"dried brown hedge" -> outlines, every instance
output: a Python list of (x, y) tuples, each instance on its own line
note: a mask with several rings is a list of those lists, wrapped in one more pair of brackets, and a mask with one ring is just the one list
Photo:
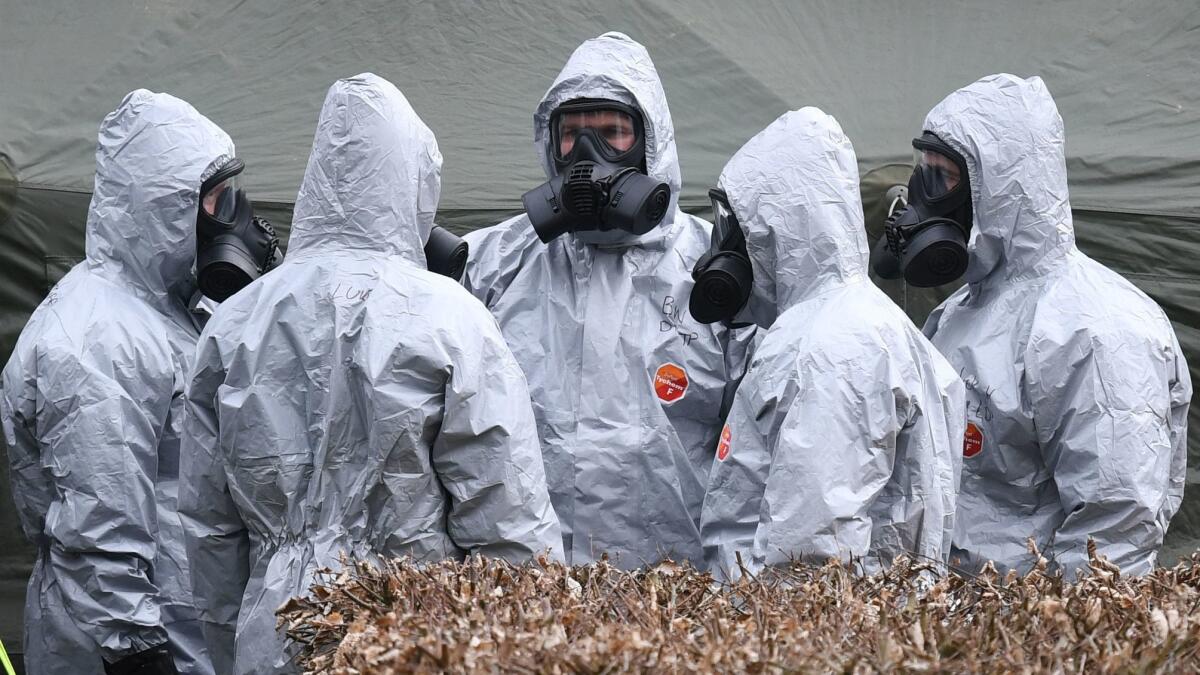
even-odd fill
[(307, 672), (339, 674), (433, 672), (492, 673), (727, 672), (770, 673), (804, 671), (878, 672), (901, 669), (939, 672), (1183, 672), (1200, 670), (1200, 551), (1188, 561), (1143, 577), (1124, 577), (1103, 558), (1092, 557), (1090, 574), (1074, 585), (1046, 572), (1044, 563), (1024, 577), (1001, 578), (989, 569), (979, 576), (940, 575), (936, 567), (902, 559), (885, 572), (865, 577), (841, 565), (809, 566), (798, 563), (765, 577), (723, 586), (690, 568), (669, 563), (638, 572), (623, 572), (605, 562), (572, 568), (542, 560), (519, 568), (496, 560), (475, 559), (418, 567), (405, 560), (389, 562), (382, 570), (359, 562), (338, 573), (324, 571), (309, 598), (292, 600), (280, 610), (280, 622), (301, 646), (300, 661)]

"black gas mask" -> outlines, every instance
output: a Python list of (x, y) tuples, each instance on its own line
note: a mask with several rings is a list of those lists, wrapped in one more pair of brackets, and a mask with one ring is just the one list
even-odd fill
[(930, 131), (911, 142), (916, 152), (915, 168), (908, 184), (907, 206), (891, 214), (885, 224), (884, 235), (875, 245), (871, 258), (873, 270), (885, 279), (904, 278), (908, 284), (918, 287), (934, 287), (954, 281), (966, 271), (968, 260), (967, 240), (972, 224), (971, 191), (966, 163), (962, 156)]
[(636, 235), (646, 234), (660, 223), (668, 210), (671, 196), (669, 185), (646, 175), (644, 122), (640, 113), (635, 107), (608, 100), (582, 99), (562, 104), (549, 116), (551, 152), (557, 173), (553, 178), (523, 195), (523, 206), (540, 240), (547, 243), (567, 232), (620, 230)]
[(753, 273), (742, 228), (730, 206), (725, 191), (713, 188), (709, 193), (714, 215), (714, 225), (712, 230), (710, 248), (695, 264), (692, 274), (694, 283), (689, 302), (689, 311), (696, 321), (707, 324), (732, 319), (746, 304), (752, 291)]
[(200, 190), (200, 206), (197, 219), (197, 254), (196, 269), (199, 287), (204, 296), (218, 302), (222, 302), (277, 265), (281, 257), (276, 232), (266, 220), (254, 215), (252, 204), (238, 183), (238, 177), (246, 167), (243, 161), (232, 157), (203, 181)]
[(428, 271), (446, 276), (461, 282), (468, 259), (469, 247), (466, 241), (441, 226), (434, 225), (424, 248)]

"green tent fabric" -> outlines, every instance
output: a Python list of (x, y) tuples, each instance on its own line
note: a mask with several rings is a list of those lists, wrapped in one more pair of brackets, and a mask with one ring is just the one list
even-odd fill
[[(543, 180), (531, 144), (533, 107), (571, 51), (585, 38), (620, 29), (646, 44), (660, 71), (674, 117), (684, 179), (681, 206), (699, 214), (707, 207), (706, 190), (739, 145), (787, 109), (814, 104), (838, 118), (858, 151), (869, 230), (876, 236), (883, 216), (882, 192), (907, 176), (911, 147), (926, 112), (946, 94), (986, 74), (1005, 72), (1045, 78), (1066, 123), (1072, 200), (1080, 248), (1120, 272), (1156, 299), (1173, 320), (1197, 381), (1200, 377), (1200, 50), (1200, 6), (1193, 0), (1116, 0), (897, 2), (660, 0), (599, 3), (535, 0), (500, 2), (363, 0), (352, 3), (216, 0), (210, 2), (113, 0), (94, 6), (64, 0), (0, 1), (0, 40), (5, 56), (0, 83), (0, 359), (5, 360), (30, 311), (71, 264), (81, 258), (97, 125), (128, 91), (141, 86), (183, 97), (229, 132), (248, 167), (246, 178), (252, 197), (285, 231), (325, 91), (335, 79), (369, 70), (395, 82), (438, 136), (445, 162), (440, 221), (459, 232), (493, 223), (519, 210), (521, 193)], [(18, 533), (5, 478), (0, 488), (0, 601), (5, 607), (0, 635), (13, 651), (20, 651), (20, 601), (32, 554)], [(1171, 525), (1166, 560), (1200, 545), (1200, 471), (1192, 468), (1183, 508)], [(881, 285), (918, 323), (950, 289), (918, 290), (882, 281)], [(1200, 467), (1200, 409), (1193, 406), (1189, 447), (1192, 467)]]

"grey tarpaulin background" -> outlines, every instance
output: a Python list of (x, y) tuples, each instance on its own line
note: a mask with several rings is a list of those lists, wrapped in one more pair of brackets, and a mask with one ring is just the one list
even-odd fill
[[(881, 193), (892, 180), (905, 178), (911, 153), (909, 143), (929, 109), (951, 90), (999, 70), (1045, 78), (1066, 121), (1072, 197), (1080, 246), (1150, 293), (1170, 314), (1196, 375), (1200, 373), (1200, 6), (1193, 0), (1009, 2), (676, 1), (628, 2), (360, 2), (117, 0), (88, 5), (66, 0), (0, 0), (0, 295), (0, 360), (5, 360), (28, 314), (62, 272), (80, 257), (97, 125), (129, 89), (144, 87), (184, 97), (230, 133), (248, 166), (249, 188), (276, 222), (287, 223), (325, 90), (334, 79), (369, 69), (397, 83), (438, 136), (445, 159), (441, 221), (461, 230), (489, 224), (518, 209), (520, 194), (542, 179), (530, 142), (532, 108), (570, 52), (583, 40), (609, 29), (624, 30), (647, 45), (662, 76), (674, 116), (684, 175), (683, 208), (704, 210), (706, 188), (739, 145), (786, 109), (815, 104), (838, 118), (858, 149), (869, 221), (878, 226)], [(0, 498), (0, 638), (18, 648), (20, 604), (31, 555), (20, 539), (3, 479)], [(1183, 511), (1171, 525), (1171, 555), (1200, 543), (1200, 471), (1192, 468)], [(919, 324), (938, 296), (889, 285), (888, 290)], [(1191, 465), (1200, 467), (1200, 410), (1192, 412)]]

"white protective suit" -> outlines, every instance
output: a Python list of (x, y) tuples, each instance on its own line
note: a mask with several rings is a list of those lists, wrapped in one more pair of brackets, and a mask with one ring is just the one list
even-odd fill
[(1001, 570), (1032, 565), (1025, 542), (1029, 537), (1070, 576), (1087, 561), (1087, 538), (1095, 537), (1100, 551), (1127, 572), (1140, 573), (1152, 568), (1170, 519), (1181, 503), (1185, 475), (1186, 414), (1192, 392), (1187, 367), (1170, 323), (1158, 306), (1130, 283), (1080, 252), (1075, 245), (1065, 163), (1063, 122), (1042, 80), (999, 75), (987, 77), (950, 95), (929, 113), (924, 126), (963, 155), (968, 166), (974, 213), (966, 284), (930, 315), (924, 331), (959, 372), (967, 385), (968, 415), (958, 521), (952, 556), (971, 569), (992, 558)]
[(821, 563), (831, 557), (862, 557), (870, 569), (902, 552), (942, 562), (949, 553), (963, 429), (963, 385), (945, 359), (867, 275), (868, 255), (855, 152), (835, 119), (810, 107), (787, 113), (746, 143), (725, 166), (719, 181), (745, 234), (754, 277), (752, 294), (741, 315), (767, 330), (734, 400), (713, 467), (701, 523), (706, 555), (713, 573), (738, 576), (736, 552), (751, 571), (799, 557)]
[(188, 104), (168, 95), (135, 90), (100, 124), (95, 180), (86, 229), (86, 260), (75, 266), (53, 289), (28, 322), (3, 373), (0, 412), (9, 453), (14, 498), (26, 535), (39, 549), (26, 601), (25, 664), (29, 673), (101, 674), (102, 658), (111, 662), (167, 641), (182, 673), (212, 673), (192, 601), (181, 525), (176, 509), (184, 385), (199, 331), (186, 305), (194, 291), (195, 231), (202, 172), (218, 157), (235, 153), (229, 136)]
[(670, 113), (658, 75), (644, 47), (620, 33), (608, 33), (579, 46), (548, 91), (534, 114), (534, 144), (547, 176), (554, 175), (548, 124), (553, 109), (575, 98), (603, 98), (635, 106), (644, 114), (647, 174), (669, 184), (673, 197), (661, 225), (639, 238), (622, 232), (567, 234), (543, 245), (525, 214), (467, 236), (472, 251), (464, 284), (493, 311), (529, 382), (553, 503), (561, 521), (568, 560), (581, 565), (608, 553), (627, 569), (668, 556), (702, 562), (698, 523), (706, 481), (726, 405), (743, 370), (746, 346), (753, 334), (697, 323), (687, 311), (693, 263), (708, 249), (711, 224), (680, 212), (677, 203), (681, 181)]
[(561, 558), (561, 534), (550, 503), (526, 384), (491, 315), (456, 282), (426, 270), (423, 242), (429, 236), (439, 198), (441, 158), (434, 136), (394, 85), (374, 75), (364, 74), (334, 83), (326, 97), (296, 207), (288, 255), (280, 267), (221, 304), (203, 333), (188, 392), (181, 502), (196, 597), (217, 669), (229, 673), (270, 673), (290, 670), (274, 613), (288, 598), (306, 593), (319, 566), (337, 566), (341, 551), (361, 559), (409, 555), (422, 562), (479, 553), (520, 561), (548, 549)]

